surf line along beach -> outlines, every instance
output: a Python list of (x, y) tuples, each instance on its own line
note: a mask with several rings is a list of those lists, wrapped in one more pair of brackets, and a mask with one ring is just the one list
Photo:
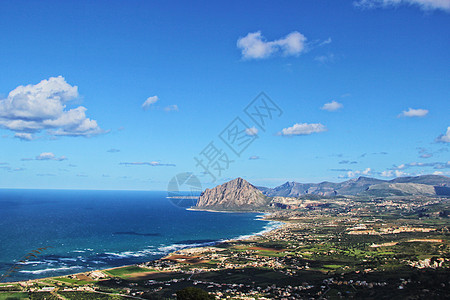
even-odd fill
[(231, 245), (238, 245), (239, 243), (256, 241), (260, 238), (267, 238), (272, 235), (276, 235), (282, 228), (286, 226), (285, 222), (275, 221), (270, 219), (270, 214), (261, 214), (257, 216), (258, 220), (268, 222), (262, 231), (256, 233), (240, 236), (232, 239), (228, 239), (200, 244), (170, 246), (165, 249), (176, 251), (166, 253), (163, 257), (150, 261), (116, 267), (112, 268), (100, 269), (60, 276), (56, 276), (11, 282), (9, 283), (16, 283), (28, 286), (38, 283), (46, 282), (47, 284), (53, 282), (55, 286), (59, 286), (61, 282), (84, 283), (94, 283), (98, 281), (116, 278), (126, 278), (130, 280), (145, 280), (155, 278), (167, 278), (176, 273), (184, 273), (190, 276), (201, 271), (199, 269), (185, 272), (176, 264), (181, 263), (185, 263), (194, 265), (202, 262), (201, 254), (205, 252), (211, 252), (221, 251)]

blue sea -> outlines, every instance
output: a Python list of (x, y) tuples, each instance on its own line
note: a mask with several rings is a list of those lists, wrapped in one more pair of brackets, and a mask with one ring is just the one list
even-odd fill
[(9, 277), (3, 277), (2, 282), (14, 281), (71, 274), (91, 270), (108, 268), (154, 260), (174, 251), (184, 248), (205, 245), (211, 245), (219, 241), (264, 232), (279, 225), (275, 222), (261, 221), (256, 213), (229, 213), (193, 211), (174, 205), (165, 192), (121, 191), (38, 190), (0, 190), (0, 277), (6, 273)]

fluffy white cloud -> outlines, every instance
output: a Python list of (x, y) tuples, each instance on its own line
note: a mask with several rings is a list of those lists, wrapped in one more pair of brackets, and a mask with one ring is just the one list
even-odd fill
[(446, 133), (439, 136), (437, 139), (438, 142), (449, 143), (450, 143), (450, 125), (447, 129)]
[(14, 137), (22, 140), (30, 141), (34, 139), (35, 139), (33, 135), (31, 133), (27, 133), (22, 132), (18, 133), (15, 133)]
[(407, 176), (411, 174), (398, 170), (388, 170), (381, 172), (380, 176), (381, 175), (383, 177), (398, 177)]
[(245, 135), (252, 136), (256, 136), (258, 133), (258, 129), (256, 127), (252, 127), (250, 128), (246, 128), (245, 133), (247, 134)]
[(327, 131), (327, 127), (320, 123), (312, 123), (310, 124), (306, 123), (302, 123), (302, 124), (297, 123), (290, 127), (282, 129), (283, 130), (277, 134), (285, 136), (302, 135), (308, 135), (314, 133), (318, 133), (322, 132)]
[(35, 85), (19, 86), (10, 92), (6, 99), (0, 99), (0, 127), (16, 132), (15, 137), (22, 139), (31, 140), (35, 138), (34, 134), (46, 130), (48, 134), (53, 135), (80, 136), (91, 136), (106, 132), (98, 126), (97, 122), (86, 117), (86, 108), (82, 106), (72, 109), (66, 110), (66, 103), (78, 97), (78, 87), (69, 85), (62, 76), (58, 77), (52, 77)]
[(280, 54), (286, 56), (296, 56), (302, 53), (305, 49), (306, 37), (300, 33), (296, 31), (289, 33), (286, 37), (272, 41), (268, 41), (262, 36), (260, 31), (249, 33), (244, 37), (239, 38), (237, 42), (237, 46), (241, 51), (243, 59), (261, 59), (270, 57), (271, 55)]
[(35, 160), (51, 160), (60, 161), (67, 160), (67, 158), (65, 156), (57, 157), (52, 153), (50, 152), (44, 152), (37, 156), (36, 156)]
[(372, 174), (372, 170), (371, 168), (367, 168), (364, 170), (362, 170), (348, 171), (346, 174), (338, 176), (341, 178), (351, 178), (363, 175), (365, 175), (367, 176)]
[(410, 108), (406, 111), (402, 111), (402, 113), (397, 116), (399, 117), (423, 117), (427, 115), (429, 111), (425, 109), (416, 109)]
[(354, 6), (366, 9), (369, 8), (388, 7), (402, 5), (412, 5), (420, 7), (423, 10), (441, 10), (445, 11), (450, 12), (450, 0), (360, 0), (354, 2)]
[(142, 108), (145, 110), (149, 109), (151, 105), (155, 103), (159, 100), (158, 96), (155, 95), (155, 96), (148, 97), (144, 103), (142, 104)]
[(321, 108), (322, 110), (331, 111), (335, 111), (343, 107), (343, 104), (340, 103), (336, 101), (332, 101), (328, 103), (325, 103)]

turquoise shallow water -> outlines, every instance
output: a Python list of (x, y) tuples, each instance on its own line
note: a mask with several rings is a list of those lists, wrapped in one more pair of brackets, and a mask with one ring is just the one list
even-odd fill
[[(173, 205), (164, 192), (47, 190), (0, 190), (0, 274), (10, 274), (3, 281), (13, 281), (75, 273), (95, 269), (107, 268), (136, 263), (157, 259), (170, 252), (187, 247), (212, 244), (218, 241), (258, 233), (277, 226), (275, 222), (260, 221), (256, 213), (225, 213), (190, 211)], [(19, 263), (27, 254), (39, 248), (46, 248), (30, 257)], [(13, 273), (7, 272), (17, 266)]]

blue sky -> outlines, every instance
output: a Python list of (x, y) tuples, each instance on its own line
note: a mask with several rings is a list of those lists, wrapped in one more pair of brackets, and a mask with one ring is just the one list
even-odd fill
[[(170, 179), (178, 173), (194, 172), (206, 188), (239, 176), (257, 185), (274, 186), (290, 181), (308, 182), (341, 181), (360, 176), (368, 176), (389, 179), (399, 176), (434, 174), (450, 175), (450, 38), (450, 0), (276, 1), (34, 1), (0, 1), (0, 188), (37, 188), (165, 190)], [(261, 127), (243, 110), (263, 91), (279, 109)], [(223, 131), (229, 139), (231, 128), (239, 133), (242, 140), (251, 142), (237, 155), (219, 136)], [(213, 144), (221, 159), (203, 168), (194, 160), (203, 158)], [(233, 127), (235, 117), (241, 126)]]

